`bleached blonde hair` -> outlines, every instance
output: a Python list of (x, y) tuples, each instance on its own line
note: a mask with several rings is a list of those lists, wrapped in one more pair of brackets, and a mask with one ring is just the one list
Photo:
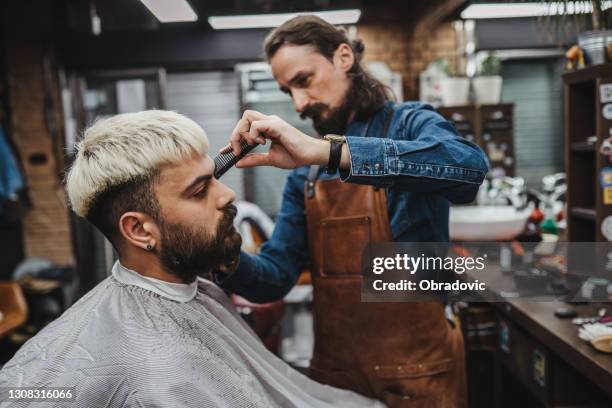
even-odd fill
[(86, 130), (83, 138), (76, 146), (76, 157), (66, 177), (66, 188), (71, 207), (78, 216), (86, 217), (97, 197), (102, 193), (114, 187), (151, 176), (156, 173), (163, 164), (179, 163), (197, 153), (207, 155), (209, 144), (205, 131), (192, 120), (176, 112), (159, 110), (149, 110), (135, 113), (122, 114), (99, 120)]

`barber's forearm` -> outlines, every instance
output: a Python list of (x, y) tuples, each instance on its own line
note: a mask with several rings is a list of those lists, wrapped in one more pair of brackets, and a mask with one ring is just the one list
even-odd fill
[[(314, 146), (314, 153), (313, 164), (323, 165), (327, 165), (329, 161), (330, 153), (330, 142), (326, 140), (316, 139)], [(349, 169), (351, 165), (350, 154), (347, 144), (343, 144), (342, 147), (341, 159), (339, 167), (340, 169), (345, 170)]]
[(347, 144), (346, 143), (342, 145), (342, 149), (341, 160), (339, 165), (339, 169), (343, 170), (347, 170), (350, 169), (351, 163), (350, 155), (350, 151)]
[(421, 194), (441, 194), (454, 203), (467, 203), (473, 200), (488, 169), (486, 157), (478, 146), (457, 137), (441, 137), (425, 140), (394, 140), (386, 138), (347, 137), (347, 145), (351, 153), (351, 164), (348, 171), (340, 169), (340, 179), (346, 182), (384, 187), (392, 186), (396, 189), (410, 191)]
[(285, 270), (279, 268), (273, 263), (268, 261), (261, 256), (252, 255), (241, 251), (238, 267), (234, 272), (226, 276), (218, 275), (214, 276), (215, 282), (225, 289), (234, 292), (252, 302), (257, 303), (264, 303), (276, 301), (282, 299), (289, 291), (294, 286), (299, 274), (292, 274)]

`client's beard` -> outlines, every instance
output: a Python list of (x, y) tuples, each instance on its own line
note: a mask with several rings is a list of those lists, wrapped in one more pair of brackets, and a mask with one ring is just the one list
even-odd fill
[(188, 283), (192, 282), (200, 275), (206, 274), (222, 266), (236, 263), (239, 256), (242, 239), (233, 226), (233, 221), (237, 212), (236, 206), (230, 205), (223, 210), (223, 216), (218, 225), (217, 230), (212, 237), (204, 230), (185, 225), (168, 223), (163, 219), (160, 223), (162, 242), (160, 254), (160, 261), (167, 271), (181, 278), (183, 282)]
[(308, 106), (301, 112), (300, 117), (303, 119), (308, 118), (312, 119), (313, 127), (321, 137), (328, 134), (344, 134), (353, 110), (350, 103), (355, 93), (352, 83), (344, 96), (342, 104), (336, 108), (332, 108), (327, 104), (319, 102)]

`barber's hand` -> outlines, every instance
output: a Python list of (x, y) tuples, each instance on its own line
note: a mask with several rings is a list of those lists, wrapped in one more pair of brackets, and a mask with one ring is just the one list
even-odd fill
[(319, 164), (327, 164), (329, 157), (329, 142), (308, 136), (275, 115), (265, 115), (257, 111), (247, 110), (236, 126), (232, 134), (229, 145), (220, 151), (225, 152), (232, 150), (237, 156), (241, 150), (240, 142), (243, 138), (249, 145), (260, 144), (265, 144), (267, 139), (271, 139), (271, 145), (268, 153), (252, 153), (246, 156), (236, 164), (236, 167), (273, 166), (285, 169), (292, 169), (306, 165)]

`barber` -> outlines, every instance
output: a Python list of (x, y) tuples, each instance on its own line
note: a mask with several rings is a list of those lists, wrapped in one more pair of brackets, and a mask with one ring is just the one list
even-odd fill
[(463, 407), (467, 406), (463, 339), (459, 329), (448, 323), (442, 302), (361, 303), (361, 249), (368, 242), (448, 242), (449, 203), (466, 203), (473, 200), (489, 167), (481, 148), (457, 135), (455, 128), (429, 106), (414, 102), (397, 104), (390, 101), (386, 87), (367, 73), (360, 63), (364, 47), (360, 40), (350, 41), (344, 32), (314, 16), (298, 16), (272, 31), (265, 40), (265, 53), (280, 88), (289, 95), (302, 118), (309, 117), (321, 138), (310, 137), (278, 117), (247, 110), (231, 135), (231, 148), (238, 155), (242, 138), (250, 144), (272, 142), (268, 153), (251, 153), (238, 163), (237, 167), (272, 166), (293, 170), (288, 177), (273, 235), (257, 255), (242, 253), (236, 269), (231, 273), (215, 275), (219, 284), (254, 302), (268, 302), (282, 298), (294, 285), (301, 271), (310, 267), (314, 288), (315, 347), (309, 373), (314, 380), (383, 400), (390, 406)]

